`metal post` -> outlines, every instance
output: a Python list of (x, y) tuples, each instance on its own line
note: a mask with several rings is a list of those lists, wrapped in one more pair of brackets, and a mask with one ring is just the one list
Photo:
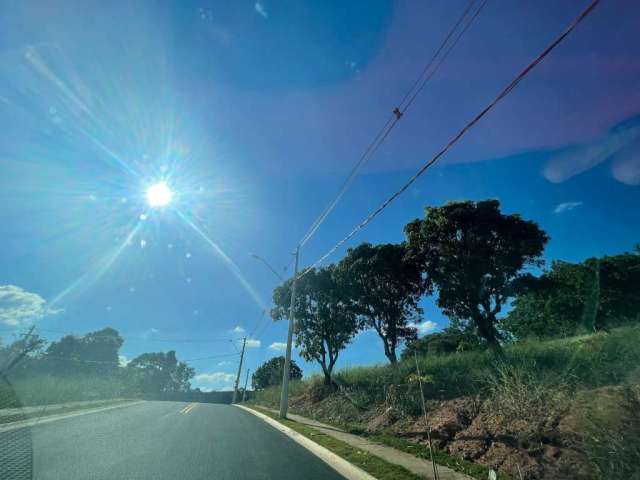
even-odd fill
[(240, 360), (238, 371), (235, 383), (233, 396), (232, 401), (232, 403), (236, 403), (238, 389), (239, 383), (242, 367), (246, 343), (246, 337), (243, 338), (243, 343)]
[(295, 261), (294, 274), (292, 282), (290, 307), (287, 342), (285, 361), (283, 371), (283, 377), (279, 415), (281, 419), (286, 419), (288, 407), (288, 396), (289, 376), (292, 346), (292, 342), (294, 329), (295, 319), (296, 283), (297, 285), (298, 267), (300, 246), (297, 246), (295, 252)]
[(246, 394), (250, 369), (247, 369), (246, 377), (245, 382), (242, 398), (241, 402), (243, 402), (244, 403), (246, 398)]
[(414, 358), (416, 366), (417, 373), (420, 390), (421, 399), (426, 431), (427, 431), (428, 442), (433, 471), (434, 480), (439, 480), (439, 474), (437, 468), (436, 462), (432, 445), (431, 434), (431, 430), (428, 424), (426, 409), (426, 405), (423, 391), (422, 380), (421, 374), (417, 357), (416, 349), (414, 349)]

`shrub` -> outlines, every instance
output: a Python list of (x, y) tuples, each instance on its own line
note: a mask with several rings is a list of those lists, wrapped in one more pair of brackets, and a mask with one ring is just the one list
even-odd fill
[(589, 409), (584, 420), (584, 436), (581, 443), (582, 448), (597, 468), (602, 479), (621, 479), (636, 480), (640, 478), (640, 395), (629, 386), (624, 386), (619, 402), (608, 402), (604, 405), (596, 404)]

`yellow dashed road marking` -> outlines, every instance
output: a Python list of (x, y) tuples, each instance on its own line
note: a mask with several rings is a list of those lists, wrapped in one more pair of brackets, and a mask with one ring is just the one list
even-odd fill
[(187, 414), (191, 412), (197, 405), (197, 403), (190, 403), (182, 409), (179, 413), (182, 414)]

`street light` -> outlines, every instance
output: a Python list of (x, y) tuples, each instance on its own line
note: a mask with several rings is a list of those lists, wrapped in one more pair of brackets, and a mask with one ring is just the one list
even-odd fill
[[(292, 279), (291, 294), (289, 318), (288, 325), (287, 342), (285, 360), (283, 371), (283, 375), (281, 395), (279, 415), (281, 419), (286, 419), (288, 408), (288, 394), (289, 376), (291, 359), (292, 343), (295, 321), (295, 310), (296, 288), (298, 272), (298, 266), (300, 247), (299, 245), (294, 252), (295, 260), (294, 274)], [(284, 281), (283, 277), (263, 258), (255, 254), (251, 254), (252, 257), (262, 262), (282, 281)]]
[(284, 278), (278, 273), (276, 269), (269, 264), (265, 259), (254, 253), (250, 253), (249, 255), (253, 258), (263, 263), (264, 264), (275, 274), (280, 281), (284, 281)]

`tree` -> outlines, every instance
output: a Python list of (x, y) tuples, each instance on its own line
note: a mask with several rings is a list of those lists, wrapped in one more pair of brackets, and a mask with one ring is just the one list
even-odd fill
[(410, 256), (424, 271), (428, 280), (437, 290), (437, 303), (446, 315), (473, 321), (480, 335), (496, 351), (501, 352), (500, 336), (496, 327), (497, 318), (505, 302), (520, 290), (522, 286), (530, 276), (522, 273), (524, 267), (540, 267), (544, 264), (541, 256), (548, 239), (546, 234), (535, 222), (524, 220), (517, 214), (508, 215), (501, 213), (498, 200), (452, 202), (440, 207), (427, 207), (424, 220), (417, 219), (405, 226)]
[[(275, 357), (263, 363), (252, 375), (252, 387), (256, 390), (264, 389), (271, 386), (280, 385), (282, 381), (284, 364), (285, 360), (284, 356), (278, 356), (280, 357)], [(292, 358), (290, 365), (289, 376), (290, 380), (298, 380), (302, 378), (302, 371)]]
[[(343, 286), (339, 282), (335, 273), (336, 267), (332, 265), (321, 269), (311, 269), (298, 279), (295, 307), (295, 322), (296, 344), (300, 349), (300, 354), (305, 360), (318, 362), (322, 369), (326, 385), (334, 385), (331, 376), (340, 351), (353, 339), (358, 330), (356, 315), (350, 307), (348, 299), (345, 295)], [(273, 298), (275, 306), (271, 312), (272, 319), (279, 320), (288, 317), (291, 294), (292, 279), (288, 281), (274, 290)]]
[(0, 344), (0, 376), (5, 376), (10, 372), (15, 373), (16, 370), (21, 371), (28, 370), (37, 355), (39, 355), (44, 347), (46, 341), (33, 332), (35, 328), (32, 326), (28, 331), (10, 344), (5, 347)]
[(402, 360), (413, 359), (414, 350), (420, 355), (432, 355), (454, 353), (472, 350), (477, 350), (485, 347), (486, 343), (478, 337), (474, 325), (467, 322), (461, 322), (453, 318), (450, 325), (445, 328), (441, 331), (426, 335), (407, 344), (401, 355)]
[(176, 357), (175, 351), (144, 353), (133, 359), (127, 366), (127, 370), (131, 375), (143, 394), (159, 395), (163, 393), (186, 392), (190, 390), (190, 381), (195, 375), (194, 369), (183, 362), (179, 362)]
[(383, 244), (374, 246), (369, 243), (364, 243), (353, 249), (349, 249), (345, 258), (340, 262), (338, 271), (363, 327), (374, 329), (382, 341), (385, 355), (393, 365), (397, 362), (396, 349), (402, 341), (411, 341), (417, 338), (417, 330), (408, 324), (419, 321), (422, 311), (418, 304), (424, 289), (424, 284), (419, 266), (406, 258), (406, 248), (404, 244)]
[(600, 258), (591, 258), (577, 264), (554, 260), (550, 269), (542, 274), (527, 293), (514, 298), (512, 310), (508, 314), (503, 323), (504, 328), (518, 338), (533, 337), (562, 337), (574, 335), (580, 331), (595, 331), (640, 320), (640, 256), (633, 253), (625, 253), (617, 255)]
[(51, 369), (51, 373), (64, 374), (86, 373), (91, 374), (112, 374), (117, 371), (119, 364), (119, 350), (125, 341), (115, 329), (108, 327), (94, 332), (90, 332), (83, 336), (66, 335), (59, 340), (51, 343), (47, 349), (44, 356), (45, 368)]

